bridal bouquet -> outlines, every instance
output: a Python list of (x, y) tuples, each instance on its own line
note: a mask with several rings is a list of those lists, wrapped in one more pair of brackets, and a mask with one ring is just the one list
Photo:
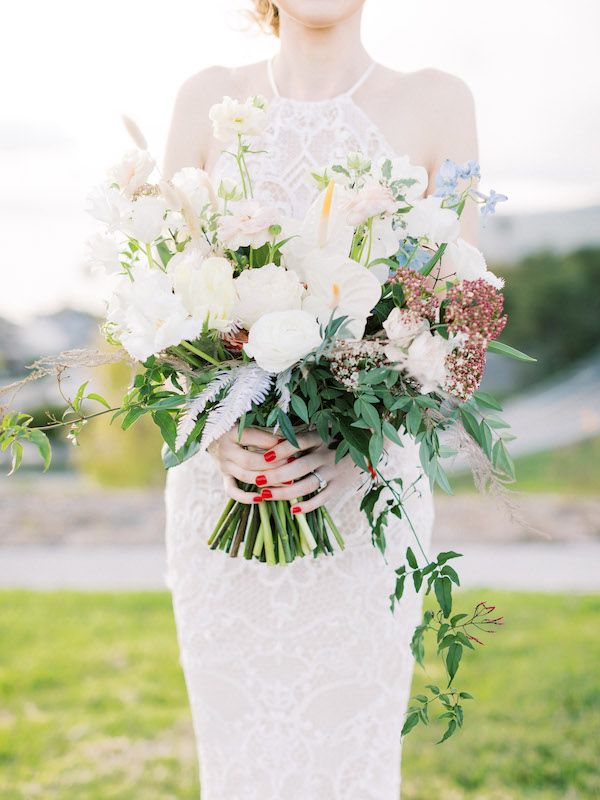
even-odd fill
[[(386, 451), (407, 435), (419, 443), (422, 468), (431, 483), (452, 491), (441, 461), (452, 452), (441, 444), (440, 435), (451, 428), (476, 461), (479, 481), (511, 481), (514, 472), (505, 444), (510, 438), (495, 398), (478, 390), (489, 351), (527, 360), (526, 356), (497, 341), (505, 325), (501, 280), (488, 270), (482, 253), (459, 236), (459, 218), (467, 202), (479, 203), (487, 215), (504, 196), (475, 189), (479, 164), (445, 161), (437, 177), (435, 194), (423, 198), (428, 182), (427, 170), (403, 157), (373, 163), (361, 153), (348, 153), (309, 176), (319, 191), (304, 220), (291, 219), (256, 201), (248, 155), (258, 156), (251, 141), (266, 125), (265, 100), (254, 96), (243, 102), (227, 98), (210, 110), (216, 137), (226, 142), (240, 178), (213, 185), (202, 169), (183, 168), (169, 180), (162, 179), (137, 127), (126, 122), (139, 148), (127, 154), (89, 198), (89, 210), (105, 227), (90, 242), (90, 262), (114, 276), (103, 330), (109, 343), (137, 366), (137, 373), (120, 406), (113, 408), (83, 383), (61, 419), (37, 428), (26, 414), (4, 414), (0, 442), (13, 453), (13, 470), (19, 466), (25, 441), (37, 445), (48, 467), (50, 454), (45, 428), (68, 424), (72, 439), (92, 415), (111, 412), (126, 429), (144, 414), (151, 414), (164, 439), (163, 457), (167, 469), (208, 448), (236, 425), (240, 436), (248, 425), (274, 431), (297, 448), (302, 431), (315, 430), (339, 460), (349, 456), (365, 476), (361, 508), (368, 520), (374, 545), (384, 553), (389, 515), (406, 519), (404, 501), (411, 489), (385, 471)], [(438, 600), (439, 612), (427, 612), (413, 639), (413, 653), (422, 663), (424, 634), (433, 629), (448, 675), (448, 689), (431, 686), (432, 699), (422, 696), (407, 718), (404, 734), (420, 721), (427, 723), (428, 703), (437, 698), (444, 705), (448, 737), (462, 724), (462, 694), (451, 688), (464, 648), (474, 648), (469, 626), (491, 630), (502, 621), (480, 604), (472, 615), (452, 614), (452, 588), (460, 579), (448, 562), (461, 555), (450, 550), (430, 562), (415, 533), (416, 547), (408, 548), (390, 599), (393, 610), (409, 579), (417, 592), (424, 583)], [(343, 534), (325, 507), (303, 514), (282, 501), (261, 501), (250, 505), (229, 500), (215, 526), (208, 545), (231, 555), (282, 565), (303, 557), (322, 557), (344, 547)], [(69, 366), (76, 357), (67, 353), (54, 366)], [(88, 414), (89, 401), (107, 408)], [(48, 371), (53, 362), (41, 362), (37, 373)]]

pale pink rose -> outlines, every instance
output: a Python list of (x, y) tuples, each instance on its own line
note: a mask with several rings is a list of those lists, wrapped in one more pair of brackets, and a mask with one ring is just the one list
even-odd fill
[(373, 180), (366, 183), (358, 192), (351, 195), (346, 203), (347, 219), (348, 224), (355, 226), (362, 224), (372, 217), (385, 213), (391, 214), (396, 210), (397, 204), (390, 189)]
[(218, 234), (221, 241), (226, 248), (234, 251), (243, 246), (251, 246), (257, 249), (273, 238), (268, 229), (277, 222), (277, 213), (275, 209), (260, 206), (256, 200), (242, 200), (229, 205), (231, 213), (220, 217), (218, 224)]

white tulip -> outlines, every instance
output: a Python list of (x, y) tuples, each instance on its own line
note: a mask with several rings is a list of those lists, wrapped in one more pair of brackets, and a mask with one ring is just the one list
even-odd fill
[(164, 225), (164, 218), (167, 208), (165, 200), (161, 196), (147, 195), (142, 195), (131, 204), (129, 214), (121, 227), (123, 231), (133, 238), (146, 244), (150, 243), (160, 236)]
[(232, 264), (225, 258), (214, 256), (204, 258), (200, 251), (189, 248), (170, 259), (168, 270), (172, 276), (175, 292), (181, 299), (189, 314), (207, 324), (209, 329), (224, 331), (231, 327), (235, 297)]
[(244, 270), (234, 281), (235, 295), (234, 317), (244, 328), (248, 329), (264, 314), (274, 311), (282, 311), (288, 309), (300, 309), (304, 288), (295, 273), (271, 263), (258, 268)]
[(504, 280), (488, 270), (486, 262), (482, 252), (462, 238), (458, 238), (455, 242), (448, 245), (442, 258), (442, 268), (444, 277), (455, 275), (458, 281), (483, 279), (497, 289), (501, 289), (504, 284)]
[(201, 320), (191, 319), (180, 298), (172, 292), (171, 282), (168, 276), (160, 270), (141, 266), (134, 271), (134, 281), (127, 277), (119, 277), (108, 306), (107, 319), (114, 327), (114, 333), (126, 350), (135, 358), (141, 361), (187, 339), (193, 340), (199, 335), (202, 325)]
[(294, 365), (321, 344), (320, 326), (314, 315), (302, 310), (274, 311), (264, 315), (250, 328), (248, 340), (243, 349), (266, 372), (279, 373)]
[(425, 237), (432, 245), (453, 242), (459, 236), (459, 218), (454, 210), (440, 207), (444, 199), (433, 195), (421, 200), (414, 201), (413, 206), (409, 212), (401, 216), (406, 224), (404, 231), (405, 235), (416, 238)]
[(253, 136), (261, 134), (267, 125), (266, 103), (261, 96), (249, 97), (244, 103), (225, 95), (220, 103), (213, 105), (209, 111), (209, 117), (213, 124), (213, 133), (216, 138), (225, 142), (231, 142), (239, 135)]
[(155, 167), (155, 161), (146, 150), (135, 149), (126, 153), (121, 161), (108, 170), (108, 183), (116, 183), (119, 188), (126, 196), (130, 198), (136, 190), (146, 182)]

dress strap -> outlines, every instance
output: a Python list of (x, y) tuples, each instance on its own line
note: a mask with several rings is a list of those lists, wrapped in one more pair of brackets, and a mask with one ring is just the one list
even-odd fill
[[(376, 65), (376, 61), (372, 61), (359, 78), (350, 88), (337, 97), (344, 95), (350, 96), (362, 86), (369, 76)], [(267, 60), (267, 74), (269, 83), (274, 96), (279, 97), (281, 96), (274, 76), (273, 67), (273, 63), (274, 55), (271, 58)]]
[(364, 83), (372, 72), (376, 65), (376, 61), (371, 61), (370, 65), (367, 68), (359, 78), (354, 84), (346, 93), (347, 95), (351, 95), (355, 93)]
[(267, 73), (270, 86), (274, 96), (278, 97), (280, 96), (278, 88), (274, 77), (273, 68), (273, 56), (267, 62)]

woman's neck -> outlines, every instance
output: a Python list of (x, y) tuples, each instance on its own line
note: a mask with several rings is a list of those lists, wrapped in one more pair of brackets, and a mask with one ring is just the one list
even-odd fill
[(273, 62), (274, 75), (280, 92), (283, 96), (301, 100), (320, 100), (335, 96), (345, 91), (358, 79), (372, 60), (363, 46), (360, 34), (361, 10), (333, 26), (325, 28), (310, 28), (280, 11), (280, 49)]

